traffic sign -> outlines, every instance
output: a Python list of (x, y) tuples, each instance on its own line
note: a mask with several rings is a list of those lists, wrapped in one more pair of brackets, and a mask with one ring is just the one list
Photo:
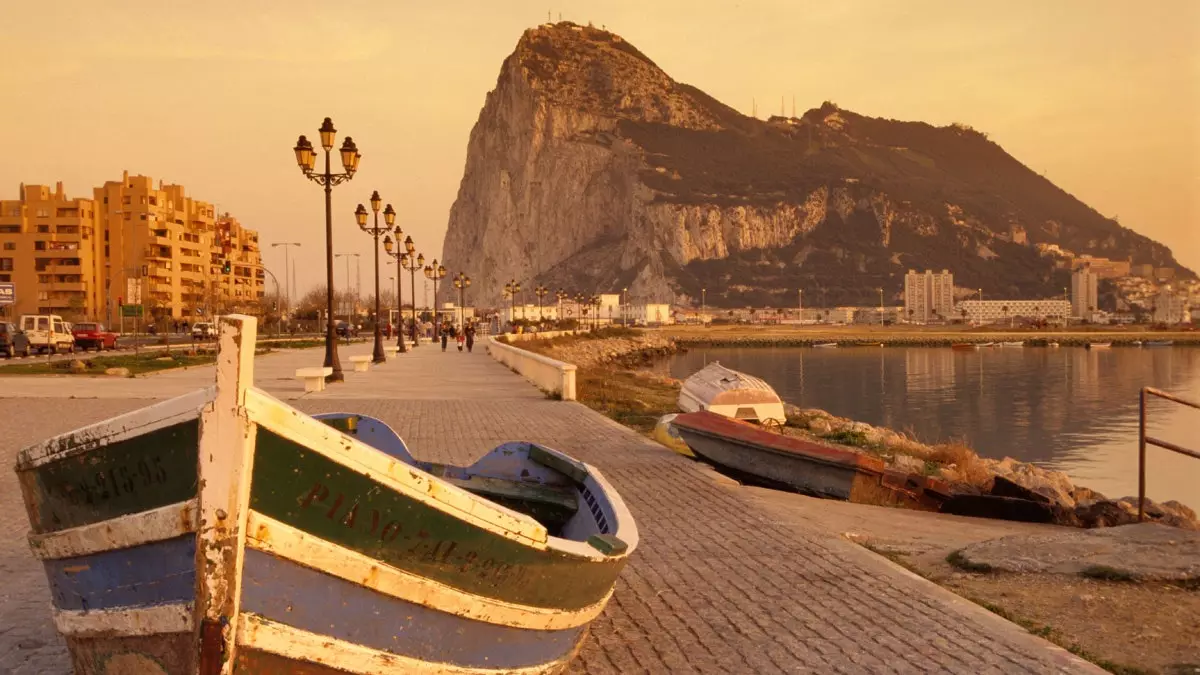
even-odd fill
[(121, 305), (121, 315), (125, 317), (138, 317), (143, 315), (143, 305), (131, 304), (129, 305)]
[(15, 303), (15, 283), (0, 283), (0, 305), (10, 305)]

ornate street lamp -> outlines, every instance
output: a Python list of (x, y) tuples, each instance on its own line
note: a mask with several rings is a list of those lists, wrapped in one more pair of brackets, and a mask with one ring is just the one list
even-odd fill
[[(563, 318), (562, 302), (564, 299), (569, 298), (569, 295), (561, 288), (556, 291), (555, 296), (557, 303), (557, 319), (559, 322), (563, 321), (564, 317)], [(563, 325), (560, 322), (559, 327)]]
[(544, 319), (542, 309), (543, 298), (550, 292), (543, 285), (540, 285), (535, 288), (534, 292), (538, 299), (539, 328)]
[(626, 308), (625, 297), (628, 289), (623, 287), (621, 295), (620, 311), (621, 323), (622, 327), (625, 327), (627, 325), (626, 314)]
[(423, 254), (417, 254), (414, 258), (415, 246), (410, 235), (404, 240), (405, 253), (401, 255), (400, 262), (401, 268), (410, 271), (410, 276), (413, 343), (414, 348), (419, 345), (419, 331), (417, 325), (417, 316), (415, 302), (415, 272), (423, 268), (425, 261)]
[(515, 318), (515, 301), (516, 295), (520, 292), (521, 288), (520, 284), (514, 279), (504, 285), (504, 293), (510, 300), (510, 326), (514, 326)]
[(395, 220), (395, 213), (390, 203), (384, 211), (385, 223), (381, 228), (379, 221), (380, 207), (382, 201), (378, 191), (373, 191), (370, 200), (371, 208), (374, 215), (373, 224), (368, 226), (368, 214), (362, 203), (358, 204), (355, 214), (356, 221), (360, 228), (373, 237), (374, 247), (375, 295), (375, 307), (373, 363), (382, 363), (386, 361), (386, 357), (383, 347), (383, 338), (380, 322), (381, 318), (379, 260), (379, 237), (390, 230)]
[(590, 297), (590, 304), (594, 307), (593, 316), (593, 328), (597, 330), (600, 326), (600, 313), (601, 299), (597, 294)]
[(465, 328), (465, 292), (471, 283), (470, 277), (459, 271), (453, 279), (454, 286), (459, 292), (460, 324), (460, 329)]
[(434, 284), (434, 305), (433, 309), (434, 321), (434, 336), (435, 342), (439, 337), (439, 317), (437, 307), (437, 290), (439, 280), (445, 277), (447, 273), (446, 268), (438, 263), (438, 259), (434, 259), (430, 265), (425, 266), (424, 271), (426, 278), (432, 280)]
[(344, 173), (332, 173), (331, 157), (336, 131), (330, 118), (326, 117), (319, 130), (320, 142), (325, 154), (324, 173), (314, 172), (315, 160), (314, 146), (301, 134), (294, 149), (297, 162), (304, 175), (323, 187), (325, 192), (327, 295), (326, 311), (327, 310), (324, 366), (332, 368), (332, 373), (326, 379), (330, 382), (344, 381), (336, 345), (333, 308), (334, 300), (333, 267), (332, 205), (331, 192), (333, 187), (353, 178), (360, 163), (361, 155), (351, 137), (347, 136), (340, 149), (341, 162), (344, 169)]
[(395, 226), (393, 232), (396, 236), (395, 243), (389, 234), (384, 236), (384, 247), (387, 254), (395, 259), (397, 265), (396, 284), (397, 314), (398, 321), (397, 328), (397, 343), (398, 353), (406, 353), (403, 334), (402, 299), (402, 276), (400, 272), (405, 269), (402, 260), (406, 262), (407, 254), (402, 248), (396, 249), (395, 244), (402, 233), (400, 226)]

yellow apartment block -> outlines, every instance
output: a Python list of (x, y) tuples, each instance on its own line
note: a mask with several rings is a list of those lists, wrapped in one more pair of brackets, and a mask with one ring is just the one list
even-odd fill
[(14, 282), (17, 305), (6, 309), (9, 316), (31, 313), (56, 313), (75, 320), (99, 320), (118, 326), (121, 304), (142, 304), (148, 318), (194, 319), (232, 311), (257, 313), (264, 290), (264, 275), (257, 232), (243, 227), (230, 214), (216, 214), (212, 204), (187, 197), (182, 186), (157, 184), (146, 176), (129, 176), (127, 171), (120, 181), (110, 181), (93, 190), (92, 199), (67, 198), (60, 182), (53, 191), (45, 186), (21, 185), (19, 200), (0, 200), (0, 282)]

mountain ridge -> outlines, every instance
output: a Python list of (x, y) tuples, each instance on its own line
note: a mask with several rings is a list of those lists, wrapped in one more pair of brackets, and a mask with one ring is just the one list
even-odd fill
[(952, 269), (959, 286), (984, 289), (990, 297), (1043, 297), (1059, 294), (1068, 280), (1046, 248), (1173, 267), (1188, 278), (1195, 275), (1175, 261), (1168, 248), (1108, 219), (1019, 162), (982, 133), (960, 124), (943, 127), (863, 116), (828, 102), (797, 117), (753, 118), (742, 114), (691, 85), (676, 82), (637, 48), (608, 31), (562, 22), (528, 29), (506, 61), (471, 133), (463, 179), (451, 212), (444, 247), (445, 266), (472, 274), (478, 296), (495, 302), (508, 279), (589, 293), (629, 289), (633, 298), (695, 302), (703, 288), (711, 306), (788, 305), (798, 287), (833, 304), (874, 304), (878, 287), (897, 299), (907, 268)]

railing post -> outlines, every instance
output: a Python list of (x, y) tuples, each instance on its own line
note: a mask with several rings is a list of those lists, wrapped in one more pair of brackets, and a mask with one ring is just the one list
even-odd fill
[(1145, 484), (1146, 438), (1146, 404), (1147, 394), (1146, 389), (1142, 388), (1139, 393), (1139, 413), (1138, 480), (1138, 522), (1142, 522), (1144, 518)]

